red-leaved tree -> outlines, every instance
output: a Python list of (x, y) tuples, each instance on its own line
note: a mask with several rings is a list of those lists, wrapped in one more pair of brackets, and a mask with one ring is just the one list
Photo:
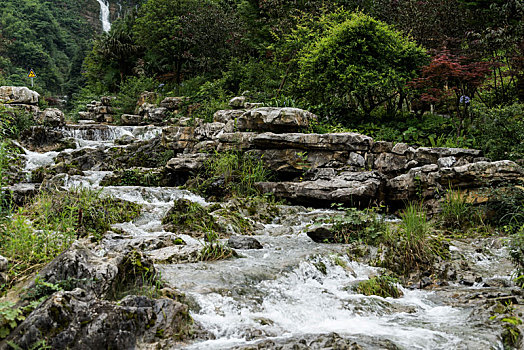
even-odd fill
[(489, 75), (494, 64), (493, 62), (479, 61), (463, 56), (453, 55), (447, 50), (443, 50), (433, 56), (430, 64), (422, 68), (420, 77), (410, 82), (409, 86), (414, 89), (416, 94), (420, 102), (438, 106), (456, 117), (455, 125), (457, 131), (457, 135), (459, 135), (465, 120), (469, 115), (468, 110), (469, 103), (475, 96), (479, 88), (486, 80)]

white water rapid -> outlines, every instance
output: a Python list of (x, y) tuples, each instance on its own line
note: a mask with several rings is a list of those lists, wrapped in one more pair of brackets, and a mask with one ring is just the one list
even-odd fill
[[(271, 224), (260, 224), (253, 236), (265, 247), (259, 250), (238, 250), (241, 258), (212, 262), (168, 263), (156, 265), (167, 285), (184, 292), (189, 300), (192, 318), (208, 335), (206, 339), (183, 345), (187, 350), (216, 349), (270, 349), (285, 345), (287, 349), (323, 348), (319, 347), (289, 347), (294, 344), (314, 343), (334, 332), (344, 339), (356, 342), (365, 349), (503, 349), (501, 341), (488, 324), (475, 320), (472, 307), (452, 306), (452, 296), (441, 291), (410, 290), (402, 289), (404, 295), (397, 299), (361, 295), (354, 291), (354, 285), (380, 273), (376, 268), (350, 261), (346, 253), (347, 246), (335, 244), (321, 244), (313, 242), (305, 233), (307, 226), (320, 216), (333, 215), (333, 211), (282, 206), (280, 215), (275, 216)], [(120, 246), (125, 239), (143, 247), (140, 242), (166, 236), (183, 238), (187, 245), (198, 250), (203, 244), (202, 240), (165, 231), (160, 221), (177, 199), (184, 198), (205, 205), (211, 205), (202, 198), (186, 190), (170, 187), (115, 186), (100, 187), (101, 180), (113, 172), (107, 171), (84, 171), (83, 175), (61, 174), (64, 187), (85, 186), (100, 190), (107, 194), (144, 205), (142, 214), (132, 222), (113, 225), (115, 235), (103, 239), (100, 256)], [(64, 135), (74, 138), (81, 149), (123, 147), (113, 142), (120, 137), (130, 136), (138, 140), (149, 140), (162, 133), (159, 127), (130, 127), (91, 125), (74, 125), (63, 129)], [(52, 163), (57, 156), (56, 152), (44, 155), (27, 151), (27, 170)], [(477, 260), (487, 261), (487, 257), (478, 256)], [(181, 348), (179, 343), (172, 348)]]
[(111, 28), (110, 17), (109, 4), (108, 0), (97, 0), (100, 6), (100, 19), (102, 23), (102, 28), (104, 32), (108, 32)]

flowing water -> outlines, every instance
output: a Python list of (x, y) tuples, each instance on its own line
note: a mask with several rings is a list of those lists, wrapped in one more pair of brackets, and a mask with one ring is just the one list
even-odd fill
[(102, 23), (102, 28), (104, 32), (109, 32), (111, 28), (110, 17), (109, 4), (108, 0), (97, 0), (100, 6), (100, 19)]
[[(316, 218), (323, 215), (332, 215), (333, 211), (295, 207), (283, 207), (283, 216), (273, 218), (273, 223), (261, 225), (254, 237), (265, 247), (260, 250), (239, 250), (240, 258), (214, 262), (200, 262), (180, 264), (157, 264), (167, 284), (185, 293), (190, 301), (192, 318), (209, 334), (208, 339), (185, 345), (185, 349), (225, 349), (257, 346), (264, 341), (271, 341), (275, 344), (291, 344), (335, 332), (342, 337), (356, 342), (369, 349), (383, 348), (383, 342), (402, 349), (503, 349), (502, 344), (489, 326), (472, 321), (472, 307), (453, 307), (448, 295), (433, 291), (402, 289), (404, 295), (397, 299), (360, 295), (352, 289), (359, 282), (379, 273), (376, 268), (348, 260), (344, 245), (314, 243), (303, 231)], [(175, 200), (182, 198), (208, 205), (204, 199), (186, 190), (164, 187), (118, 186), (100, 188), (100, 181), (111, 172), (88, 171), (82, 176), (64, 176), (64, 187), (85, 186), (100, 189), (108, 195), (142, 204), (144, 208), (142, 215), (132, 222), (113, 225), (131, 239), (171, 234), (162, 228), (161, 220)], [(66, 136), (75, 138), (79, 147), (112, 147), (116, 139), (126, 134), (144, 141), (160, 134), (161, 129), (153, 127), (115, 127), (74, 125), (62, 130)], [(56, 153), (41, 154), (27, 151), (27, 170), (52, 163)], [(187, 244), (201, 247), (202, 241), (182, 235)], [(487, 259), (477, 256), (479, 263)]]

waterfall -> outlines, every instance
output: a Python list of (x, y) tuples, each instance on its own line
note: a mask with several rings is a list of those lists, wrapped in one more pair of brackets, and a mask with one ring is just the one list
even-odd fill
[(104, 32), (108, 32), (111, 28), (110, 17), (109, 5), (108, 0), (97, 0), (100, 5), (101, 12), (100, 13), (100, 17), (102, 24), (102, 28)]

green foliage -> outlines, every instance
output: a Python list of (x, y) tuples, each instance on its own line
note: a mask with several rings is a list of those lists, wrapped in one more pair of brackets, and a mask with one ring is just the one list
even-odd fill
[(441, 211), (439, 215), (441, 220), (441, 226), (448, 230), (464, 230), (478, 223), (479, 219), (478, 213), (475, 209), (472, 204), (467, 201), (467, 197), (458, 190), (449, 189), (446, 195), (446, 199), (441, 205)]
[(486, 210), (487, 214), (486, 222), (494, 226), (507, 233), (513, 233), (521, 231), (524, 227), (524, 188), (521, 186), (511, 186), (506, 187), (502, 186), (498, 188), (490, 188), (486, 189), (486, 195), (489, 199)]
[(514, 234), (509, 241), (509, 248), (510, 254), (512, 261), (516, 267), (515, 280), (520, 287), (524, 288), (524, 228), (518, 233)]
[(221, 260), (230, 258), (234, 256), (233, 250), (223, 243), (218, 240), (218, 235), (213, 231), (211, 230), (206, 233), (206, 241), (203, 246), (199, 253), (199, 261), (210, 261)]
[(367, 280), (359, 282), (355, 289), (355, 291), (366, 296), (375, 295), (385, 298), (389, 297), (394, 298), (398, 298), (403, 295), (402, 291), (397, 287), (398, 281), (397, 279), (386, 275), (373, 277)]
[(337, 214), (329, 217), (324, 223), (331, 224), (334, 235), (333, 241), (336, 243), (349, 243), (357, 241), (373, 244), (380, 240), (386, 231), (386, 225), (383, 218), (377, 213), (376, 209), (371, 209), (359, 210), (355, 208), (344, 208), (339, 206), (339, 209), (343, 210), (342, 214)]
[(225, 195), (230, 194), (238, 196), (252, 196), (260, 194), (255, 187), (255, 183), (260, 182), (267, 181), (271, 175), (269, 170), (265, 168), (263, 160), (251, 154), (240, 151), (228, 151), (226, 152), (217, 152), (208, 160), (204, 166), (205, 170), (204, 175), (208, 180), (202, 185), (204, 193), (206, 190), (206, 185), (219, 179), (224, 181), (224, 187), (222, 191)]
[(29, 81), (27, 75), (30, 68), (34, 69), (38, 76), (35, 80), (35, 84), (39, 89), (53, 93), (68, 94), (77, 89), (81, 81), (81, 64), (85, 52), (88, 48), (92, 29), (82, 15), (83, 11), (82, 3), (74, 0), (65, 0), (60, 2), (61, 6), (56, 6), (55, 2), (36, 0), (1, 0), (0, 5), (0, 38), (3, 38), (4, 47), (0, 49), (0, 69), (5, 75), (3, 84), (16, 85), (27, 85)]
[(35, 124), (32, 114), (26, 111), (10, 108), (0, 103), (0, 134), (4, 137), (15, 139), (19, 139), (22, 133), (28, 129)]
[[(310, 103), (317, 104), (324, 104), (332, 108), (346, 109), (357, 108), (368, 116), (377, 107), (395, 98), (404, 84), (416, 75), (416, 71), (426, 60), (425, 51), (384, 23), (376, 20), (362, 13), (342, 13), (327, 22), (317, 35), (318, 29), (313, 23), (313, 29), (301, 35), (313, 39), (310, 43), (301, 48), (297, 55), (298, 69), (299, 73), (298, 85)], [(304, 31), (304, 26), (296, 30)], [(320, 18), (320, 22), (326, 21)]]
[(218, 224), (213, 216), (209, 212), (209, 210), (198, 203), (184, 199), (180, 199), (175, 202), (173, 206), (168, 212), (162, 220), (162, 224), (168, 225), (169, 229), (180, 232), (188, 232), (192, 234), (202, 234), (210, 230), (215, 231), (224, 231), (222, 227)]
[(141, 207), (137, 204), (102, 196), (99, 192), (82, 188), (78, 188), (71, 191), (64, 191), (42, 192), (24, 207), (18, 209), (11, 217), (0, 224), (0, 254), (8, 258), (11, 262), (8, 273), (11, 278), (11, 285), (18, 278), (29, 274), (51, 260), (70, 246), (73, 241), (79, 236), (89, 234), (98, 240), (110, 228), (111, 224), (129, 221), (139, 214)]
[(10, 163), (10, 160), (12, 156), (9, 147), (8, 143), (4, 141), (0, 141), (0, 224), (6, 216), (9, 211), (10, 207), (10, 197), (8, 193), (2, 188), (8, 184), (9, 180), (7, 175), (7, 171)]
[(140, 77), (135, 77), (131, 76), (126, 79), (120, 84), (119, 88), (119, 92), (115, 101), (114, 104), (120, 114), (134, 114), (137, 103), (138, 98), (140, 94), (146, 91), (154, 92), (157, 88), (158, 84), (156, 80), (152, 78)]
[(479, 105), (473, 105), (471, 112), (474, 118), (473, 131), (476, 138), (475, 146), (483, 150), (486, 156), (494, 160), (505, 159), (515, 160), (524, 158), (524, 145), (522, 141), (524, 138), (524, 104), (514, 104), (512, 105), (495, 108), (489, 108)]

